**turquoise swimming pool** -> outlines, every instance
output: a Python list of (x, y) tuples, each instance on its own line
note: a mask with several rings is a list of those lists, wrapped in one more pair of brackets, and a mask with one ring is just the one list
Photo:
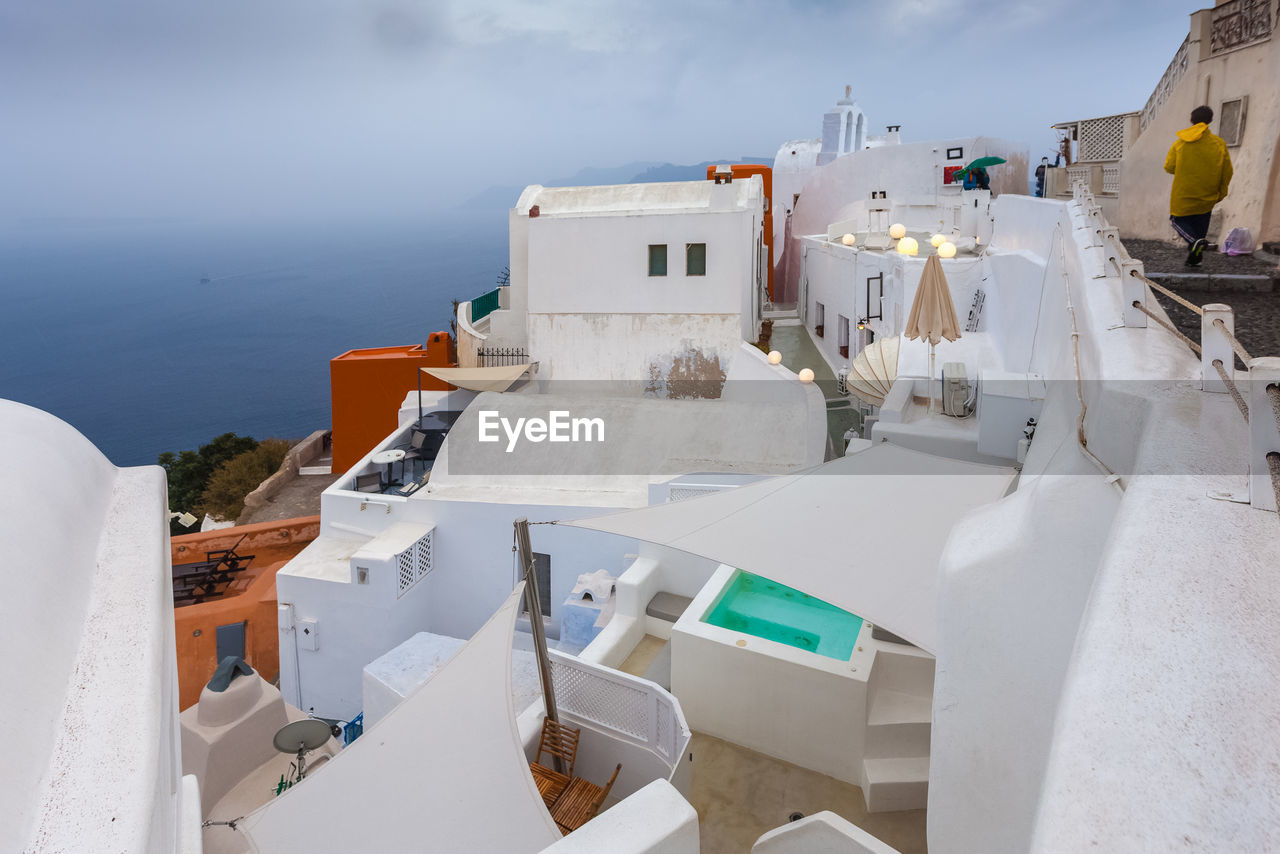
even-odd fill
[(702, 621), (710, 624), (777, 642), (839, 660), (849, 660), (864, 619), (826, 602), (771, 580), (739, 570)]

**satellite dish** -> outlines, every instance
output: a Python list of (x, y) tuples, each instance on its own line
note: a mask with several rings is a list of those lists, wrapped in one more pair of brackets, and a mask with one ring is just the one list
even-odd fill
[(329, 724), (318, 719), (305, 719), (292, 722), (281, 728), (274, 736), (273, 743), (276, 750), (283, 753), (297, 753), (316, 749), (324, 745), (331, 736)]
[(314, 750), (326, 744), (331, 736), (330, 725), (324, 721), (315, 719), (303, 719), (288, 724), (278, 730), (273, 739), (273, 745), (278, 752), (297, 755), (297, 780), (302, 780), (305, 775), (305, 760), (304, 755), (307, 751)]

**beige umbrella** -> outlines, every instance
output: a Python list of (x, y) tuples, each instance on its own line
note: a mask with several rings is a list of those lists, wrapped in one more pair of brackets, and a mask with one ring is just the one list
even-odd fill
[(897, 375), (898, 354), (900, 337), (895, 336), (888, 338), (880, 338), (868, 345), (855, 357), (850, 366), (850, 372), (846, 381), (849, 391), (862, 400), (876, 406), (882, 405), (884, 398), (889, 392)]
[(949, 287), (938, 255), (930, 255), (927, 259), (908, 319), (904, 335), (909, 339), (923, 339), (929, 342), (929, 412), (933, 411), (932, 381), (934, 372), (934, 347), (941, 340), (955, 341), (961, 337), (958, 320), (950, 293)]

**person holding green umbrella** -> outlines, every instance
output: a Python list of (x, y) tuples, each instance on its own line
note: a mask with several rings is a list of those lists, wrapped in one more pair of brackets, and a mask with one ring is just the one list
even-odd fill
[(1006, 163), (1004, 158), (993, 156), (987, 156), (976, 159), (962, 169), (955, 173), (955, 178), (963, 178), (963, 189), (990, 189), (990, 177), (985, 167)]

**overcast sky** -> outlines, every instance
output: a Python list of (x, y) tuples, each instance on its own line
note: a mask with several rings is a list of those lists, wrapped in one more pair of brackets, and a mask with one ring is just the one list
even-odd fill
[(0, 0), (0, 217), (421, 215), (440, 210), (492, 184), (525, 184), (635, 160), (685, 162), (773, 153), (785, 139), (819, 136), (822, 115), (850, 83), (874, 130), (901, 123), (905, 141), (983, 134), (1024, 141), (1035, 159), (1052, 148), (1051, 122), (1140, 109), (1182, 40), (1193, 5), (1177, 0), (889, 0), (881, 2), (646, 0), (614, 4), (590, 0), (429, 2), (425, 0)]

